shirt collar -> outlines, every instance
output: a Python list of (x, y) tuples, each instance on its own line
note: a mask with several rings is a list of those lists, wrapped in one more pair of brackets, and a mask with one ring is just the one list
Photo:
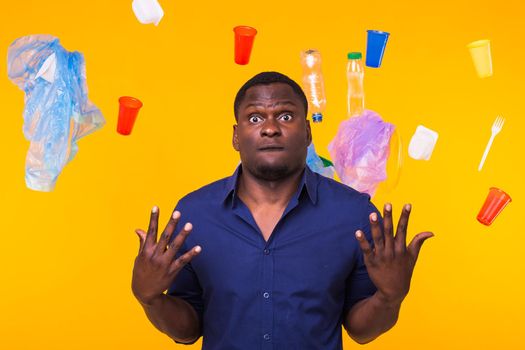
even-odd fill
[[(317, 189), (318, 185), (317, 176), (320, 176), (315, 173), (306, 165), (298, 188), (296, 192), (295, 197), (298, 199), (304, 189), (306, 189), (307, 195), (314, 206), (317, 202)], [(235, 202), (235, 194), (237, 190), (237, 185), (239, 176), (242, 172), (242, 164), (239, 164), (236, 169), (234, 173), (229, 177), (226, 180), (224, 191), (220, 199), (223, 203), (230, 199), (231, 205), (233, 206)]]

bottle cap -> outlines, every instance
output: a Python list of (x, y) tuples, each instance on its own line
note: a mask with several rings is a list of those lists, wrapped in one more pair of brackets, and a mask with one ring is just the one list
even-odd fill
[(313, 115), (312, 113), (312, 118), (314, 123), (321, 122), (323, 118), (322, 114), (320, 113), (314, 113)]
[(361, 59), (362, 57), (362, 56), (361, 52), (351, 52), (347, 54), (347, 58), (350, 59)]

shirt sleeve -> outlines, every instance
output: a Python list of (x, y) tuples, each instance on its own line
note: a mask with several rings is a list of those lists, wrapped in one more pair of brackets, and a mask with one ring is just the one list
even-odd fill
[[(199, 318), (199, 321), (202, 329), (204, 303), (203, 302), (202, 289), (197, 276), (190, 262), (183, 267), (177, 275), (171, 285), (168, 289), (167, 294), (182, 299), (191, 305), (195, 310)], [(172, 239), (179, 233), (186, 221), (180, 220), (173, 234)], [(188, 251), (187, 246), (185, 241), (175, 258), (179, 257)], [(179, 210), (184, 215), (182, 210), (177, 206), (176, 210)]]
[[(371, 296), (378, 290), (371, 280), (367, 271), (362, 251), (356, 239), (357, 248), (356, 251), (356, 262), (352, 271), (346, 282), (346, 294), (344, 308), (344, 314), (346, 314), (355, 304), (361, 300)], [(368, 197), (366, 208), (363, 214), (363, 220), (360, 228), (364, 233), (366, 238), (371, 246), (373, 248), (373, 243), (369, 219), (369, 215), (373, 212), (377, 213), (380, 225), (383, 226), (383, 220), (378, 210), (370, 201), (370, 197)]]

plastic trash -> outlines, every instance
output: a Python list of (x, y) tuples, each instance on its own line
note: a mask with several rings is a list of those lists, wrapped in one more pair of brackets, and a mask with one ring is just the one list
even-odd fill
[(479, 40), (468, 44), (467, 47), (469, 49), (478, 77), (481, 78), (489, 77), (493, 75), (492, 57), (491, 56), (490, 40)]
[(348, 111), (347, 116), (351, 117), (355, 115), (360, 115), (363, 111), (365, 107), (364, 78), (364, 70), (361, 52), (351, 52), (347, 54), (348, 61), (346, 70), (348, 87), (347, 98)]
[(511, 202), (511, 197), (507, 193), (500, 189), (495, 187), (491, 187), (484, 203), (478, 214), (477, 219), (479, 222), (487, 226), (491, 225), (495, 219), (501, 212), (505, 208), (507, 204)]
[(77, 140), (102, 127), (105, 121), (99, 109), (88, 100), (84, 58), (80, 52), (68, 52), (59, 44), (59, 39), (49, 35), (32, 35), (19, 38), (12, 43), (8, 50), (8, 75), (10, 80), (25, 92), (25, 103), (23, 132), (30, 145), (27, 155), (25, 180), (28, 188), (39, 191), (53, 191), (57, 178), (65, 165), (73, 159), (78, 150)]
[(153, 23), (156, 27), (159, 24), (164, 14), (164, 12), (161, 6), (157, 0), (134, 0), (132, 3), (132, 8), (139, 22), (143, 24), (149, 24)]
[(340, 123), (337, 134), (328, 146), (328, 149), (335, 167), (336, 172), (343, 183), (361, 192), (365, 192), (372, 196), (374, 195), (378, 185), (387, 178), (386, 168), (387, 162), (390, 152), (390, 140), (395, 130), (395, 125), (383, 121), (379, 115), (373, 111), (365, 110), (362, 115), (350, 118)]
[(367, 42), (366, 65), (367, 67), (378, 68), (381, 66), (382, 61), (390, 33), (381, 31), (373, 30), (367, 30)]
[(322, 71), (322, 61), (320, 52), (314, 49), (310, 49), (301, 52), (300, 56), (301, 60), (303, 75), (302, 73), (303, 89), (306, 95), (309, 104), (308, 109), (312, 114), (312, 119), (315, 124), (323, 120), (323, 114), (326, 108), (326, 99), (323, 74)]
[(335, 169), (332, 163), (325, 159), (317, 155), (313, 142), (309, 146), (307, 150), (307, 155), (306, 162), (312, 171), (316, 172), (326, 177), (333, 179), (335, 174)]
[(436, 132), (423, 126), (424, 125), (419, 125), (416, 130), (410, 141), (408, 149), (409, 156), (414, 159), (419, 160), (429, 160), (431, 156), (438, 138), (439, 134)]
[(380, 183), (375, 194), (376, 196), (379, 193), (385, 194), (389, 193), (394, 190), (397, 186), (400, 180), (403, 166), (403, 142), (401, 134), (398, 129), (399, 128), (395, 128), (390, 139), (389, 148), (389, 154), (386, 165), (386, 180)]
[(139, 110), (143, 106), (142, 102), (138, 99), (133, 97), (127, 96), (123, 96), (119, 98), (119, 111), (117, 129), (117, 133), (124, 135), (130, 135), (133, 129)]
[(234, 34), (234, 60), (236, 64), (242, 65), (246, 65), (249, 63), (253, 46), (254, 40), (257, 33), (257, 29), (247, 26), (237, 26), (233, 28)]
[(478, 171), (481, 171), (488, 154), (494, 140), (495, 136), (499, 134), (501, 131), (504, 124), (505, 120), (502, 116), (497, 116), (492, 125), (491, 130), (491, 136), (488, 143), (487, 144), (484, 152), (482, 158), (478, 167)]

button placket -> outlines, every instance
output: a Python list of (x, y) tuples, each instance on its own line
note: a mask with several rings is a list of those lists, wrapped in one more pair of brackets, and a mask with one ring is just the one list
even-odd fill
[(261, 286), (262, 296), (261, 300), (262, 304), (262, 316), (263, 344), (267, 344), (262, 349), (270, 349), (272, 345), (271, 336), (273, 329), (273, 314), (274, 314), (272, 297), (270, 297), (273, 290), (274, 266), (274, 259), (269, 246), (265, 246), (263, 250), (262, 273), (262, 284)]

